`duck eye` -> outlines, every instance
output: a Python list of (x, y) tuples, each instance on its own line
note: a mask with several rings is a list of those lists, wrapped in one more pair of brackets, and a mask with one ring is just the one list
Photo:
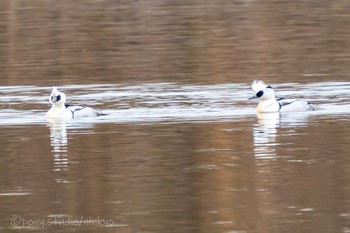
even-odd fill
[(50, 97), (52, 102), (56, 103), (57, 102), (61, 100), (61, 95), (57, 95), (59, 96), (52, 96)]
[(260, 91), (255, 95), (259, 98), (265, 93), (262, 91), (262, 90)]

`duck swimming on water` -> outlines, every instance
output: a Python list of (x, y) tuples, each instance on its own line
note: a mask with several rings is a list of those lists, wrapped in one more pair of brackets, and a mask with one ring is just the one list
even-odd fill
[(266, 84), (261, 80), (254, 80), (252, 83), (252, 89), (255, 94), (250, 99), (258, 98), (260, 101), (257, 107), (257, 112), (261, 113), (284, 112), (297, 112), (314, 111), (318, 109), (316, 105), (305, 100), (301, 100), (281, 98), (276, 98), (275, 93), (272, 87)]
[(58, 90), (56, 86), (54, 86), (51, 93), (49, 100), (52, 105), (52, 106), (45, 116), (48, 118), (70, 118), (72, 119), (82, 117), (93, 117), (98, 115), (97, 111), (90, 107), (76, 106), (74, 106), (66, 104), (66, 97), (64, 93), (59, 91)]

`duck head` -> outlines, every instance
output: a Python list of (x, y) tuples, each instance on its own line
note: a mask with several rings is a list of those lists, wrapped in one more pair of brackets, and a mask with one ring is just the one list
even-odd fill
[(63, 106), (64, 105), (66, 101), (66, 97), (64, 93), (58, 91), (57, 87), (55, 86), (54, 86), (51, 93), (49, 100), (52, 105), (61, 106)]
[(252, 83), (252, 89), (254, 92), (255, 93), (253, 97), (249, 98), (252, 99), (258, 98), (264, 100), (275, 99), (275, 95), (274, 91), (271, 86), (270, 86), (266, 84), (261, 80), (254, 80)]

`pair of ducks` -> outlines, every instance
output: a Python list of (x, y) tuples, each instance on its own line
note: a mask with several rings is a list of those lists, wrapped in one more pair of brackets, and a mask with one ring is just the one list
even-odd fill
[[(292, 112), (296, 112), (313, 111), (317, 109), (316, 105), (304, 100), (300, 100), (280, 98), (276, 99), (274, 91), (271, 86), (267, 85), (263, 81), (259, 80), (254, 80), (252, 83), (252, 89), (255, 95), (249, 99), (253, 99), (257, 98), (261, 100), (260, 101), (257, 107), (257, 112), (260, 113)], [(88, 107), (66, 105), (66, 97), (64, 93), (58, 91), (54, 86), (49, 100), (52, 105), (51, 109), (46, 113), (46, 117), (51, 118), (67, 118), (90, 117), (96, 116), (98, 115), (97, 111), (92, 108)]]

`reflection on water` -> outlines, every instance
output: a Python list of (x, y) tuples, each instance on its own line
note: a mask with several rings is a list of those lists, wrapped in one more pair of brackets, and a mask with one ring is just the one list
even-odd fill
[[(7, 211), (0, 216), (0, 223), (7, 229), (15, 229), (19, 231), (57, 229), (65, 231), (84, 232), (88, 229), (127, 232), (269, 232), (295, 232), (295, 228), (333, 231), (338, 228), (334, 222), (343, 221), (339, 226), (347, 226), (349, 208), (336, 205), (329, 200), (337, 199), (341, 203), (347, 203), (349, 176), (348, 143), (349, 87), (348, 83), (341, 88), (338, 82), (329, 83), (295, 84), (274, 84), (280, 96), (298, 96), (318, 103), (323, 110), (305, 113), (267, 114), (256, 114), (256, 103), (247, 99), (251, 94), (250, 84), (185, 85), (170, 83), (161, 83), (130, 85), (111, 85), (99, 84), (61, 87), (66, 93), (69, 101), (75, 104), (85, 104), (100, 110), (103, 116), (63, 121), (45, 119), (44, 114), (50, 108), (47, 99), (51, 87), (19, 86), (0, 88), (5, 95), (0, 96), (0, 105), (5, 110), (0, 112), (0, 123), (2, 130), (0, 136), (2, 155), (0, 159), (0, 203)], [(21, 225), (11, 226), (11, 218), (18, 215), (25, 219), (43, 219), (56, 222), (53, 226)], [(110, 224), (84, 228), (73, 226), (59, 226), (57, 222), (72, 219), (84, 224), (95, 218), (105, 219)]]
[(56, 182), (67, 182), (63, 177), (63, 172), (68, 170), (69, 161), (68, 158), (68, 142), (66, 124), (66, 120), (54, 119), (55, 120), (51, 119), (49, 120), (50, 132), (50, 137), (52, 149), (53, 165), (53, 171), (57, 172), (57, 176), (60, 178), (56, 178)]
[(347, 25), (349, 3), (345, 0), (315, 2), (301, 1), (229, 1), (174, 1), (152, 0), (140, 2), (99, 0), (75, 3), (50, 1), (45, 2), (34, 0), (29, 3), (24, 0), (5, 0), (0, 3), (0, 20), (1, 24), (0, 39), (1, 84), (10, 85), (57, 85), (77, 83), (113, 83), (146, 82), (214, 83), (247, 82), (254, 78), (265, 79), (267, 83), (333, 81), (348, 80), (349, 74), (348, 65), (349, 61), (348, 52), (350, 31)]
[[(314, 232), (349, 232), (350, 220), (350, 189), (349, 130), (350, 125), (349, 40), (349, 0), (323, 1), (166, 1), (160, 0), (138, 1), (47, 1), (5, 0), (0, 2), (0, 86), (0, 104), (0, 231), (9, 232), (152, 232), (172, 233), (183, 232), (223, 233)], [(256, 102), (246, 100), (251, 96), (250, 82), (254, 79), (262, 79), (273, 86), (278, 97), (307, 99), (318, 104), (322, 110), (303, 114), (256, 116)], [(49, 108), (48, 97), (54, 84), (61, 87), (67, 96), (69, 103), (90, 106), (102, 112), (103, 116), (64, 122), (49, 122), (43, 117)], [(104, 221), (92, 225), (98, 219)]]
[(261, 158), (274, 159), (282, 155), (278, 155), (276, 149), (279, 145), (277, 135), (282, 135), (278, 131), (282, 129), (287, 129), (287, 132), (283, 134), (291, 136), (291, 135), (296, 134), (297, 136), (296, 130), (300, 127), (307, 127), (310, 115), (310, 112), (297, 112), (295, 113), (257, 113), (258, 122), (253, 129), (254, 142), (255, 150), (255, 157)]
[(276, 153), (276, 139), (277, 129), (280, 124), (280, 113), (258, 113), (257, 115), (258, 123), (253, 129), (254, 144), (255, 148), (254, 147), (255, 156), (261, 158), (267, 158), (271, 159), (276, 158), (277, 154)]

